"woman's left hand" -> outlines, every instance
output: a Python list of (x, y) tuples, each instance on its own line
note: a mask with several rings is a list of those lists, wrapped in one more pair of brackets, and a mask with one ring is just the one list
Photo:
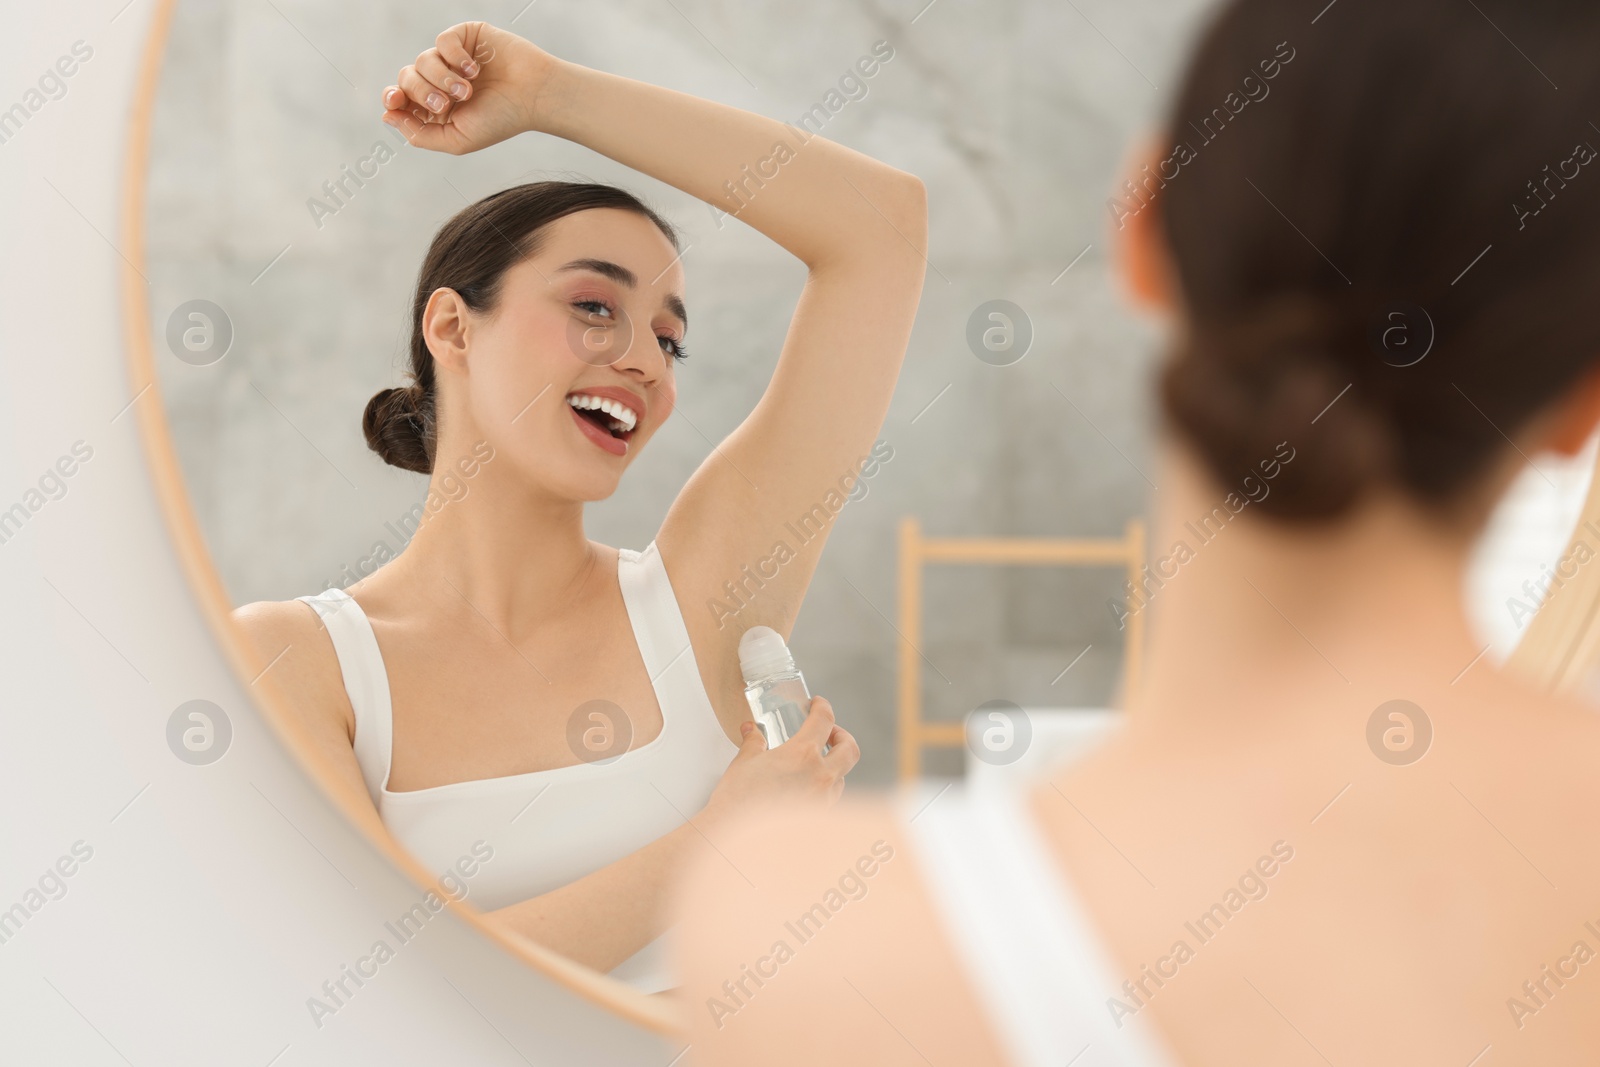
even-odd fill
[(538, 101), (559, 61), (525, 39), (482, 22), (464, 22), (451, 27), (437, 37), (435, 46), (419, 54), (415, 62), (400, 71), (396, 84), (383, 90), (383, 121), (401, 130), (418, 147), (460, 155), (492, 145), (522, 132), (538, 128)]

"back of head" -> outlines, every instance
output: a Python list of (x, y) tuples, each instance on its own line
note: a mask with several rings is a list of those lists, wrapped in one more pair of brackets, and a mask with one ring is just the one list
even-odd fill
[(1494, 22), (1476, 5), (1458, 0), (1340, 0), (1315, 17), (1302, 5), (1235, 0), (1205, 29), (1166, 124), (1173, 155), (1160, 166), (1158, 202), (1181, 293), (1186, 332), (1162, 379), (1166, 415), (1217, 478), (1233, 482), (1287, 441), (1297, 452), (1260, 509), (1285, 518), (1326, 519), (1346, 512), (1378, 485), (1389, 486), (1434, 511), (1468, 500), (1520, 429), (1595, 366), (1600, 350), (1600, 165), (1600, 129), (1590, 119), (1600, 115), (1600, 6), (1575, 0), (1537, 0), (1496, 7)]

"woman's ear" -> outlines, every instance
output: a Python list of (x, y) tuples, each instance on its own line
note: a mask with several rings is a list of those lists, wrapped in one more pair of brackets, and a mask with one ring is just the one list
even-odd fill
[(1154, 138), (1143, 141), (1130, 156), (1124, 172), (1124, 180), (1109, 201), (1114, 268), (1123, 287), (1135, 305), (1162, 315), (1169, 315), (1177, 309), (1177, 292), (1170, 256), (1160, 218), (1161, 206), (1160, 190), (1165, 184), (1160, 168), (1167, 158)]
[(467, 352), (471, 329), (468, 307), (463, 299), (452, 289), (442, 286), (430, 295), (423, 314), (423, 336), (439, 370), (463, 371), (467, 370)]
[(1539, 447), (1567, 457), (1575, 456), (1583, 449), (1600, 424), (1600, 367), (1595, 367), (1583, 375), (1564, 395), (1550, 414), (1547, 435)]

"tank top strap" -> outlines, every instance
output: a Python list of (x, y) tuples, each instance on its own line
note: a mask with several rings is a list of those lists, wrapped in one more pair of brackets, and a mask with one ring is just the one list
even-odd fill
[[(690, 639), (677, 599), (669, 580), (656, 544), (654, 540), (643, 550), (619, 549), (618, 579), (639, 650), (650, 678), (655, 681), (670, 669), (688, 663), (698, 685), (698, 670), (690, 650)], [(672, 710), (662, 707), (664, 717)]]
[[(1018, 1067), (1061, 1067), (1092, 1046), (1095, 1054), (1085, 1059), (1099, 1067), (1169, 1067), (1174, 1061), (1146, 1020), (1133, 1016), (1092, 920), (1079, 904), (1024, 801), (1025, 794), (1004, 786), (972, 791), (957, 789), (931, 803), (910, 793), (902, 799), (901, 816), (929, 894), (985, 1011)], [(1122, 998), (1124, 1008), (1115, 1010), (1113, 998)]]
[(354, 752), (369, 794), (377, 808), (389, 776), (392, 754), (392, 703), (386, 670), (370, 621), (354, 598), (342, 589), (334, 587), (320, 594), (298, 597), (314, 608), (331, 638), (355, 720), (353, 744)]

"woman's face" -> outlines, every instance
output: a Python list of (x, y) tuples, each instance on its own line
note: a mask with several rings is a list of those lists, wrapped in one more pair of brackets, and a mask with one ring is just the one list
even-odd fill
[[(540, 252), (507, 270), (493, 314), (470, 313), (464, 375), (441, 375), (441, 388), (457, 387), (472, 439), (441, 427), (465, 451), (483, 439), (495, 448), (495, 464), (565, 499), (598, 500), (613, 493), (624, 470), (670, 414), (676, 398), (675, 364), (686, 329), (681, 261), (669, 240), (648, 218), (622, 209), (588, 209), (560, 219), (543, 229)], [(443, 421), (450, 422), (449, 411), (462, 405), (445, 403)]]

